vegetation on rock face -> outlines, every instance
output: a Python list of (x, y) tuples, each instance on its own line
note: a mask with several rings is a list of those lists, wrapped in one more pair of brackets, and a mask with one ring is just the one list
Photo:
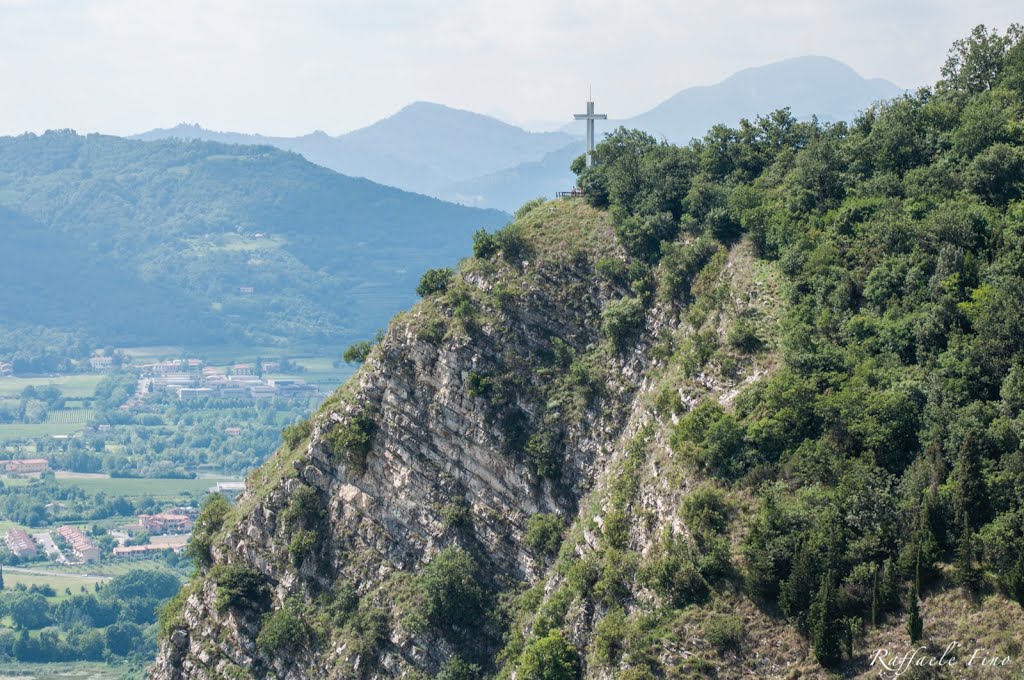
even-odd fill
[(332, 452), (359, 472), (365, 468), (365, 457), (369, 450), (375, 426), (373, 414), (370, 410), (363, 410), (353, 415), (347, 422), (335, 424), (327, 435), (325, 439)]
[[(445, 640), (447, 650), (421, 667), (448, 677), (473, 677), (473, 663), (501, 678), (577, 678), (581, 673), (640, 678), (763, 673), (785, 653), (800, 657), (793, 673), (812, 675), (850, 661), (871, 635), (923, 636), (938, 628), (921, 614), (931, 597), (963, 597), (947, 578), (986, 596), (985, 606), (1024, 596), (1024, 447), (1024, 201), (1024, 126), (1024, 47), (1018, 27), (1003, 36), (980, 30), (955, 47), (938, 86), (879, 104), (849, 123), (798, 122), (784, 109), (733, 128), (719, 126), (684, 148), (618, 129), (597, 147), (593, 168), (576, 163), (586, 200), (609, 215), (618, 245), (564, 233), (582, 208), (530, 205), (506, 231), (474, 237), (474, 256), (440, 286), (430, 277), (414, 328), (445, 318), (431, 342), (470, 348), (475, 358), (449, 381), (495, 433), (492, 454), (527, 478), (541, 511), (467, 504), (455, 464), (441, 472), (416, 527), (439, 526), (425, 541), (457, 541), (417, 570), (393, 570), (380, 582), (373, 581), (380, 555), (353, 554), (346, 568), (364, 569), (368, 593), (333, 631), (370, 666), (387, 652), (389, 635)], [(585, 271), (601, 299), (572, 328), (579, 337), (552, 337), (525, 306), (509, 305), (509, 289), (524, 288), (531, 302), (549, 294), (535, 273), (543, 267), (561, 294)], [(325, 441), (331, 452), (363, 471), (377, 431), (363, 395), (332, 411)], [(513, 588), (514, 570), (488, 574), (489, 557), (475, 550), (497, 526), (515, 528), (500, 538), (528, 569), (557, 552), (557, 560), (529, 587)], [(565, 450), (575, 431), (598, 425), (622, 437), (605, 459)], [(218, 601), (251, 602), (246, 573), (217, 565)], [(504, 626), (503, 650), (488, 641), (466, 653), (465, 630), (492, 631)], [(548, 504), (560, 492), (571, 494), (575, 519), (566, 529)], [(766, 648), (771, 635), (802, 637), (802, 642)], [(622, 374), (648, 392), (619, 389)], [(609, 464), (581, 481), (594, 459)], [(618, 421), (607, 414), (615, 409), (634, 409)], [(521, 517), (502, 525), (501, 510)], [(396, 606), (394, 622), (379, 609)], [(387, 378), (403, 376), (397, 361)]]
[(186, 554), (191, 557), (198, 567), (206, 567), (212, 564), (212, 555), (211, 551), (215, 535), (221, 530), (227, 517), (231, 510), (229, 502), (220, 494), (212, 494), (207, 497), (193, 526), (192, 538), (186, 548)]

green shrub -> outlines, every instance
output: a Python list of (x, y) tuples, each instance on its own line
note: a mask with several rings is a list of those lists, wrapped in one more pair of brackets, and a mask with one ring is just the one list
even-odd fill
[(681, 608), (689, 604), (702, 601), (708, 594), (709, 586), (697, 567), (692, 549), (681, 537), (669, 537), (662, 542), (657, 549), (641, 567), (639, 579), (674, 607)]
[(593, 588), (593, 595), (610, 607), (621, 605), (631, 595), (631, 586), (635, 575), (636, 553), (614, 549), (608, 549), (602, 557), (600, 575)]
[(556, 554), (562, 542), (562, 538), (565, 528), (565, 524), (561, 518), (554, 514), (539, 513), (529, 517), (525, 540), (526, 544), (538, 553), (545, 555), (552, 555)]
[(625, 648), (628, 628), (625, 612), (621, 608), (615, 607), (596, 624), (593, 647), (594, 658), (600, 666), (613, 666), (617, 664)]
[(293, 449), (299, 445), (303, 440), (309, 437), (312, 431), (312, 419), (306, 419), (297, 423), (285, 427), (282, 431), (282, 439), (287, 447)]
[(233, 608), (261, 608), (265, 606), (269, 595), (264, 576), (253, 569), (239, 565), (231, 564), (217, 564), (210, 571), (210, 578), (216, 586), (215, 607), (221, 611)]
[(672, 241), (678, 233), (679, 225), (668, 212), (662, 212), (651, 215), (642, 215), (630, 216), (616, 220), (615, 232), (620, 242), (629, 254), (648, 262), (655, 262), (661, 257), (661, 244), (665, 241)]
[(477, 565), (469, 554), (457, 548), (448, 548), (437, 555), (419, 572), (418, 581), (425, 597), (424, 615), (434, 627), (467, 626), (478, 624), (486, 606), (486, 593), (477, 579)]
[(589, 595), (601, 575), (601, 565), (591, 556), (586, 556), (572, 561), (566, 571), (566, 580), (573, 592), (583, 596)]
[(374, 659), (389, 636), (389, 627), (387, 614), (378, 607), (360, 607), (349, 620), (344, 636), (345, 643), (347, 643), (352, 654), (359, 656), (367, 660)]
[(441, 668), (436, 676), (436, 680), (476, 680), (482, 676), (480, 666), (467, 662), (458, 656), (452, 656)]
[(192, 537), (185, 550), (185, 554), (191, 558), (198, 567), (205, 568), (212, 564), (212, 548), (214, 536), (222, 527), (231, 510), (231, 504), (220, 494), (210, 494), (205, 500), (193, 526)]
[(330, 593), (321, 598), (321, 608), (335, 626), (341, 628), (358, 609), (359, 599), (355, 589), (349, 581), (339, 580), (334, 583)]
[(622, 509), (613, 509), (608, 512), (604, 518), (602, 534), (608, 547), (615, 549), (622, 549), (626, 547), (628, 543), (630, 524), (626, 511)]
[(318, 641), (320, 636), (312, 624), (315, 617), (298, 595), (287, 597), (282, 607), (264, 617), (256, 641), (258, 648), (268, 657), (278, 656), (282, 651), (298, 649)]
[(746, 638), (746, 628), (742, 617), (734, 615), (718, 615), (704, 623), (703, 632), (710, 645), (721, 653), (731, 649), (738, 649)]
[(187, 622), (184, 617), (184, 609), (188, 598), (191, 593), (190, 588), (187, 584), (162, 605), (158, 608), (158, 628), (161, 639), (166, 639), (174, 630), (187, 627)]
[(621, 352), (627, 348), (630, 342), (643, 328), (645, 310), (642, 302), (634, 296), (608, 302), (602, 313), (602, 331), (606, 337), (610, 339), (616, 350)]
[(288, 551), (292, 564), (297, 567), (301, 565), (307, 557), (311, 556), (315, 552), (318, 542), (318, 536), (316, 532), (305, 529), (295, 532), (289, 544)]
[(336, 423), (324, 438), (333, 454), (343, 459), (359, 472), (365, 471), (366, 457), (371, 448), (372, 438), (376, 425), (372, 412), (365, 410), (351, 416), (346, 423)]
[(533, 623), (533, 635), (542, 637), (564, 624), (568, 609), (573, 600), (574, 595), (567, 587), (557, 590), (551, 597), (541, 604)]
[(705, 483), (695, 488), (684, 497), (681, 507), (681, 513), (691, 531), (700, 532), (722, 533), (727, 529), (730, 507), (723, 492), (711, 484)]
[(618, 257), (606, 256), (597, 260), (595, 264), (595, 270), (600, 277), (609, 283), (615, 285), (624, 285), (627, 281), (627, 263)]
[(447, 291), (454, 279), (454, 273), (451, 269), (445, 268), (435, 268), (433, 269), (428, 269), (422, 276), (416, 290), (417, 294), (421, 297), (427, 297), (434, 294)]
[(728, 334), (727, 340), (730, 345), (738, 350), (749, 353), (756, 352), (762, 348), (764, 343), (758, 334), (757, 328), (753, 321), (745, 317), (740, 317), (734, 323)]
[(656, 412), (663, 417), (669, 417), (672, 415), (682, 413), (684, 406), (678, 388), (673, 385), (668, 385), (657, 394), (654, 405)]
[(484, 229), (480, 229), (474, 233), (472, 237), (473, 243), (473, 255), (479, 259), (488, 260), (499, 251), (499, 246), (496, 239)]
[(565, 640), (561, 633), (554, 631), (544, 637), (534, 640), (527, 645), (518, 659), (516, 666), (518, 677), (534, 680), (576, 680), (580, 670), (578, 651)]
[(674, 243), (662, 245), (663, 254), (658, 270), (657, 297), (659, 301), (665, 303), (677, 301), (685, 302), (690, 298), (692, 281), (720, 247), (710, 236), (703, 236), (692, 244)]
[(731, 413), (725, 411), (722, 407), (712, 400), (705, 400), (681, 419), (670, 436), (670, 443), (673, 450), (689, 456), (702, 467), (717, 476), (729, 479), (737, 479), (745, 469), (743, 456), (746, 432), (742, 423)]
[(353, 363), (360, 364), (364, 362), (376, 344), (369, 341), (360, 341), (350, 345), (344, 352), (342, 358), (347, 363)]
[(313, 487), (303, 485), (293, 492), (287, 507), (281, 512), (281, 517), (285, 525), (289, 527), (301, 525), (307, 528), (316, 528), (324, 518), (325, 511), (319, 491)]
[(524, 259), (529, 256), (529, 247), (523, 228), (520, 224), (514, 223), (507, 226), (495, 233), (495, 238), (504, 260), (511, 264), (518, 264)]
[(552, 433), (546, 429), (529, 436), (526, 448), (527, 458), (534, 473), (543, 478), (556, 479), (560, 472), (559, 458)]
[(416, 330), (417, 336), (419, 339), (430, 344), (435, 345), (439, 344), (444, 337), (447, 330), (445, 322), (443, 318), (431, 317), (423, 322)]
[(441, 509), (442, 522), (446, 528), (459, 528), (467, 526), (471, 520), (471, 514), (469, 505), (464, 500), (460, 499), (446, 504)]
[(491, 377), (472, 371), (467, 373), (466, 386), (468, 394), (487, 399), (492, 395), (494, 386), (494, 381)]

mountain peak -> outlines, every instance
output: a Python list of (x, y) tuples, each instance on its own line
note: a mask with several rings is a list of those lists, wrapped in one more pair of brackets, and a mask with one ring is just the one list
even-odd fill
[(678, 143), (686, 143), (691, 139), (702, 135), (715, 124), (735, 125), (742, 118), (750, 118), (786, 107), (800, 120), (816, 116), (825, 121), (848, 120), (874, 102), (898, 96), (903, 90), (891, 82), (880, 78), (866, 79), (848, 65), (831, 57), (808, 54), (741, 70), (713, 85), (692, 87), (680, 91), (649, 111), (624, 122), (627, 127), (636, 127)]

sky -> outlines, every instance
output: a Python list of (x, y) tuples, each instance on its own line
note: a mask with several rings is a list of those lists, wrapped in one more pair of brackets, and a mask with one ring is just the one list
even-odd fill
[(979, 23), (1000, 28), (1024, 18), (1020, 0), (713, 0), (171, 0), (0, 0), (0, 135), (59, 128), (124, 135), (186, 122), (213, 129), (292, 136), (319, 129), (335, 135), (370, 124), (414, 101), (432, 101), (539, 128), (541, 122), (572, 120), (592, 86), (598, 109), (620, 119), (643, 112), (687, 86), (714, 84), (740, 69), (802, 55), (827, 55), (849, 64), (865, 77), (882, 77), (908, 89), (934, 82), (950, 44)]

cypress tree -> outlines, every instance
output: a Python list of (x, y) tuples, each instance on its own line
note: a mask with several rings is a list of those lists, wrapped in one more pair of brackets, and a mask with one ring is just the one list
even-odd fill
[(842, 659), (842, 645), (844, 636), (843, 625), (836, 599), (833, 573), (830, 569), (824, 576), (817, 594), (811, 607), (809, 615), (813, 649), (816, 658), (822, 666), (829, 667), (836, 665)]
[(915, 580), (910, 593), (910, 600), (908, 608), (908, 618), (907, 627), (909, 636), (912, 643), (919, 641), (923, 634), (923, 620), (920, 614), (919, 605), (920, 575), (920, 550), (919, 548), (917, 562), (915, 572)]
[(879, 566), (875, 563), (872, 586), (871, 615), (871, 623), (872, 627), (877, 627), (879, 619), (881, 603), (880, 601), (879, 582)]
[(987, 495), (981, 469), (979, 452), (972, 432), (965, 437), (953, 474), (954, 486), (953, 501), (956, 525), (959, 532), (956, 565), (956, 577), (960, 585), (969, 589), (973, 588), (976, 582), (973, 532), (983, 520), (987, 509)]
[(780, 590), (779, 603), (786, 615), (794, 619), (799, 630), (804, 634), (808, 634), (808, 614), (814, 594), (815, 576), (815, 565), (816, 559), (813, 551), (808, 547), (809, 539), (805, 539), (798, 550), (788, 579), (782, 583)]
[(955, 567), (957, 583), (970, 591), (976, 586), (978, 576), (975, 565), (973, 533), (967, 523), (961, 525), (961, 535), (958, 543), (957, 556)]
[(0, 567), (0, 591), (4, 590), (3, 568), (1, 564)]

